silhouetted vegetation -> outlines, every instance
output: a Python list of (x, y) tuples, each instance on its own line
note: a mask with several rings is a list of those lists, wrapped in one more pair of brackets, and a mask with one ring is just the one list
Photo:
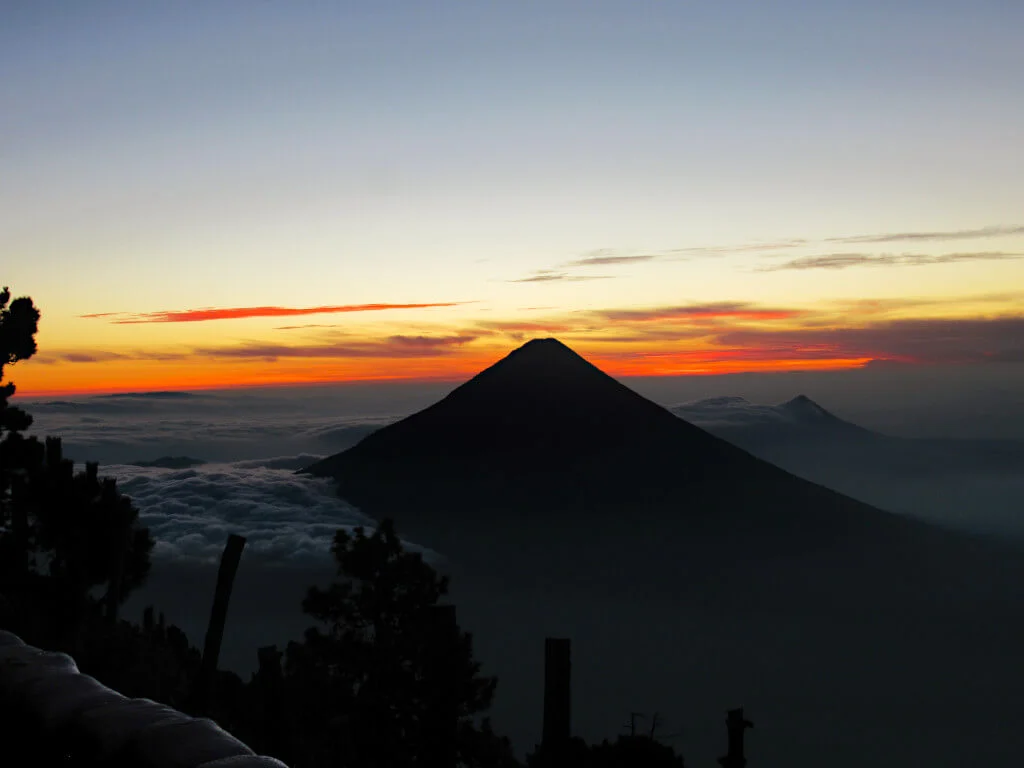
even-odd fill
[[(0, 384), (0, 574), (7, 615), (6, 622), (30, 642), (83, 655), (84, 629), (102, 617), (116, 623), (119, 607), (131, 592), (143, 583), (150, 567), (150, 553), (154, 543), (147, 529), (138, 525), (138, 510), (118, 490), (114, 479), (100, 478), (95, 462), (76, 474), (73, 461), (63, 457), (60, 438), (47, 438), (45, 443), (23, 434), (32, 424), (31, 416), (7, 402), (15, 391), (14, 383)], [(6, 287), (0, 294), (0, 379), (5, 365), (25, 360), (35, 354), (39, 312), (29, 298), (11, 299)]]
[(250, 737), (254, 747), (297, 765), (314, 763), (319, 756), (346, 754), (354, 765), (413, 766), (433, 735), (428, 725), (437, 716), (436, 709), (449, 693), (455, 747), (463, 766), (512, 765), (510, 744), (495, 735), (486, 721), (477, 725), (472, 719), (490, 707), (498, 681), (479, 675), (479, 663), (473, 659), (471, 635), (456, 628), (448, 634), (437, 632), (436, 613), (449, 585), (418, 553), (405, 552), (391, 521), (385, 521), (370, 535), (359, 527), (351, 534), (339, 529), (332, 544), (340, 578), (325, 588), (312, 587), (302, 606), (319, 625), (308, 629), (302, 642), (291, 642), (284, 654), (271, 647), (260, 651), (261, 669), (252, 680), (254, 704), (273, 728), (255, 727)]

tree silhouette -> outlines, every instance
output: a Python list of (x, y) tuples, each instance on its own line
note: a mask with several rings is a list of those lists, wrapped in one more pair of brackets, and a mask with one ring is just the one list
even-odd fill
[[(0, 513), (9, 512), (11, 486), (16, 473), (27, 466), (25, 440), (21, 434), (31, 426), (32, 417), (23, 410), (10, 405), (9, 400), (16, 392), (14, 383), (4, 381), (4, 370), (6, 366), (32, 357), (36, 351), (35, 337), (41, 315), (27, 296), (10, 301), (10, 290), (5, 287), (0, 292)], [(8, 523), (9, 517), (0, 517), (0, 523)]]
[[(13, 383), (2, 384), (3, 367), (30, 358), (37, 350), (35, 339), (40, 313), (27, 296), (10, 301), (9, 289), (0, 290), (0, 592), (8, 605), (3, 624), (23, 633), (29, 641), (64, 650), (74, 650), (82, 623), (104, 611), (109, 619), (116, 618), (118, 607), (148, 574), (153, 540), (146, 529), (138, 525), (138, 510), (118, 491), (115, 480), (99, 477), (97, 463), (87, 464), (85, 470), (76, 474), (72, 460), (64, 459), (59, 438), (47, 438), (45, 446), (35, 438), (22, 435), (32, 424), (31, 416), (7, 402), (16, 390)], [(98, 586), (106, 589), (100, 597), (93, 594)]]
[[(84, 471), (75, 473), (73, 461), (62, 457), (59, 439), (47, 437), (44, 463), (30, 472), (24, 498), (15, 501), (16, 506), (25, 505), (33, 532), (37, 551), (46, 563), (45, 572), (51, 579), (54, 592), (68, 610), (76, 611), (91, 605), (113, 619), (117, 617), (117, 610), (131, 592), (143, 583), (150, 569), (150, 553), (154, 544), (148, 530), (138, 525), (138, 512), (129, 498), (120, 493), (114, 479), (98, 477), (98, 464), (88, 463)], [(65, 615), (65, 622), (74, 625), (81, 616), (77, 614)], [(98, 600), (92, 598), (93, 589), (101, 587), (105, 590)]]
[(22, 433), (32, 425), (32, 418), (24, 410), (10, 405), (9, 400), (16, 392), (14, 383), (4, 381), (4, 367), (32, 357), (36, 351), (36, 336), (40, 314), (29, 297), (20, 297), (11, 302), (9, 289), (5, 287), (0, 291), (0, 595), (8, 602), (11, 598), (10, 591), (24, 582), (29, 565), (29, 526), (22, 510), (15, 510), (12, 496), (17, 493), (16, 487), (23, 485), (28, 472), (42, 461), (42, 446), (33, 438), (25, 438)]
[(295, 704), (289, 708), (295, 729), (294, 740), (301, 745), (304, 760), (347, 757), (354, 766), (414, 766), (427, 739), (423, 729), (439, 696), (431, 671), (439, 653), (447, 658), (457, 701), (459, 762), (466, 766), (514, 766), (508, 741), (496, 737), (486, 722), (478, 728), (472, 718), (490, 707), (497, 680), (479, 675), (479, 664), (473, 659), (471, 636), (457, 629), (443, 648), (430, 643), (431, 612), (448, 591), (448, 582), (416, 553), (405, 551), (392, 523), (385, 520), (370, 536), (360, 526), (351, 534), (339, 529), (331, 546), (340, 579), (323, 589), (311, 587), (302, 608), (321, 624), (306, 631), (304, 642), (288, 645), (281, 683), (273, 672), (265, 674), (263, 684), (283, 688)]

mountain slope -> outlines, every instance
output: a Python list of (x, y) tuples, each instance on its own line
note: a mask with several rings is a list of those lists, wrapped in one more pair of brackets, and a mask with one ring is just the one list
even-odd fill
[(670, 412), (794, 474), (882, 508), (968, 531), (1011, 535), (1018, 539), (1024, 536), (1024, 520), (1019, 512), (1024, 506), (1024, 442), (1005, 440), (910, 438), (885, 435), (842, 420), (802, 395), (780, 405), (754, 404), (741, 397), (719, 397), (671, 406)]

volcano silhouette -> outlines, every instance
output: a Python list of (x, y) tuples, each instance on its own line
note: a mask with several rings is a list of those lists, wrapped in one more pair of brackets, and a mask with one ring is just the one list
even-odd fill
[(712, 535), (731, 538), (734, 546), (764, 547), (770, 541), (774, 552), (832, 547), (883, 530), (904, 536), (915, 524), (798, 478), (677, 417), (616, 381), (555, 339), (536, 339), (525, 344), (427, 408), (371, 434), (352, 448), (314, 464), (304, 472), (336, 479), (340, 496), (376, 518), (393, 517), (401, 529), (430, 537), (451, 526), (489, 528), (534, 526), (571, 532), (583, 524), (617, 534), (644, 525), (689, 538)]

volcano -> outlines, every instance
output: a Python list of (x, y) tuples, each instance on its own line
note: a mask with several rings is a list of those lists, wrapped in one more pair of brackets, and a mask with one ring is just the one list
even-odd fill
[[(794, 766), (1017, 765), (1024, 740), (1015, 717), (1024, 672), (1021, 556), (1015, 548), (943, 529), (870, 506), (786, 472), (699, 428), (625, 387), (552, 338), (527, 343), (426, 409), (378, 430), (353, 447), (304, 470), (336, 481), (339, 494), (371, 517), (394, 519), (400, 534), (443, 555), (461, 622), (474, 633), (474, 649), (501, 683), (492, 717), (522, 751), (537, 743), (542, 674), (537, 650), (544, 636), (573, 637), (573, 729), (590, 742), (609, 737), (633, 705), (668, 714), (687, 728), (686, 761), (712, 765), (719, 748), (720, 711), (745, 705), (759, 724), (751, 763)], [(812, 403), (796, 400), (787, 409), (804, 420), (823, 418)]]
[[(829, 572), (841, 561), (888, 561), (885, 579), (898, 570), (913, 581), (930, 559), (928, 546), (949, 539), (938, 529), (866, 505), (789, 473), (680, 418), (613, 379), (560, 342), (551, 338), (532, 340), (460, 386), (434, 405), (370, 434), (357, 445), (306, 468), (305, 473), (335, 479), (340, 496), (375, 518), (393, 518), (402, 532), (472, 557), (449, 533), (516, 543), (508, 551), (538, 561), (532, 572), (551, 579), (612, 576), (631, 566), (634, 580), (645, 573), (662, 583), (705, 565), (770, 560), (791, 565), (799, 558), (827, 558)], [(479, 566), (494, 565), (502, 559), (492, 546), (484, 562), (473, 548)], [(807, 410), (807, 404), (797, 400), (793, 408)], [(588, 546), (570, 546), (585, 537)]]
[(788, 474), (668, 412), (610, 377), (554, 338), (532, 340), (462, 385), (433, 406), (375, 432), (350, 449), (312, 465), (304, 472), (336, 479), (341, 496), (374, 516), (392, 516), (413, 522), (439, 523), (504, 514), (519, 519), (579, 518), (630, 511), (665, 512), (692, 522), (741, 524), (759, 527), (798, 524), (824, 530), (841, 527), (856, 515), (881, 518), (883, 514)]

